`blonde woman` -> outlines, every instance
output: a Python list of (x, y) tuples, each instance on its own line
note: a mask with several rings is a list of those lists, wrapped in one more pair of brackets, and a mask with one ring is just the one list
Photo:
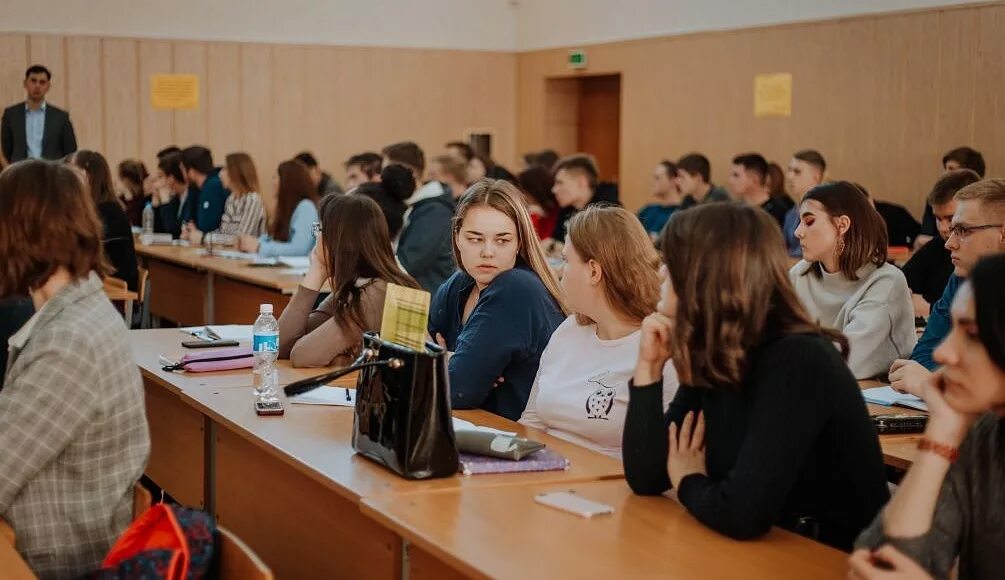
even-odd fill
[[(561, 283), (565, 299), (575, 315), (568, 317), (555, 332), (542, 355), (539, 371), (520, 422), (591, 449), (620, 459), (623, 431), (629, 396), (629, 385), (639, 350), (641, 325), (644, 318), (656, 310), (660, 292), (659, 259), (648, 234), (635, 216), (621, 207), (590, 206), (570, 220), (563, 250), (565, 266)], [(671, 402), (679, 383), (672, 362), (667, 361), (663, 370), (663, 402)]]
[(459, 270), (440, 286), (431, 304), (429, 333), (452, 354), (449, 364), (452, 404), (455, 409), (481, 408), (513, 420), (519, 419), (526, 405), (541, 356), (552, 334), (566, 316), (556, 277), (547, 264), (520, 193), (512, 184), (501, 180), (483, 180), (472, 185), (459, 201), (453, 226), (453, 251)]
[[(226, 155), (224, 168), (219, 172), (222, 185), (231, 192), (226, 200), (220, 226), (216, 233), (227, 239), (232, 240), (241, 235), (256, 237), (265, 232), (265, 220), (262, 199), (258, 192), (259, 186), (257, 171), (253, 161), (247, 153), (239, 152)], [(190, 223), (186, 230), (188, 238), (192, 243), (202, 243), (205, 234)]]

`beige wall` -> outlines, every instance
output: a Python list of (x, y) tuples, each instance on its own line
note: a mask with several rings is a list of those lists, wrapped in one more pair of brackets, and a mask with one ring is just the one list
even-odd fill
[[(904, 204), (919, 215), (926, 192), (939, 173), (942, 153), (953, 147), (969, 143), (985, 153), (990, 175), (1001, 175), (1005, 166), (1005, 5), (999, 4), (964, 7), (632, 41), (586, 47), (590, 66), (584, 74), (622, 73), (621, 172), (622, 197), (628, 207), (639, 207), (648, 195), (651, 170), (662, 157), (674, 159), (692, 150), (704, 152), (713, 163), (713, 181), (724, 183), (733, 154), (755, 149), (784, 165), (794, 150), (807, 147), (818, 148), (828, 159), (833, 177), (858, 180), (880, 198)], [(546, 114), (546, 79), (569, 75), (564, 48), (521, 53), (518, 58), (518, 151), (549, 147), (545, 135), (556, 121)], [(753, 78), (756, 73), (791, 72), (794, 77), (792, 118), (756, 119), (753, 114)]]
[[(490, 129), (495, 131), (494, 154), (502, 163), (511, 164), (515, 153), (515, 54), (499, 52), (293, 45), (26, 34), (0, 34), (0, 101), (4, 106), (25, 99), (21, 81), (27, 64), (41, 62), (53, 70), (53, 86), (47, 100), (70, 111), (80, 146), (104, 152), (113, 166), (123, 158), (139, 156), (151, 167), (157, 150), (169, 144), (205, 144), (212, 149), (219, 164), (226, 153), (243, 149), (253, 155), (263, 182), (268, 184), (278, 163), (304, 149), (312, 151), (341, 180), (341, 163), (351, 154), (406, 139), (415, 139), (431, 156), (441, 151), (444, 142), (461, 137), (467, 128)], [(200, 107), (194, 111), (155, 111), (150, 107), (149, 78), (152, 73), (196, 73), (200, 78)]]

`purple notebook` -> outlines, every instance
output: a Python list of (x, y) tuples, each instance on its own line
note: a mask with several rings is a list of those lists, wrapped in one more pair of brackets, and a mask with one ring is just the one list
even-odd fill
[(493, 457), (460, 453), (460, 470), (463, 475), (470, 475), (496, 473), (509, 473), (547, 471), (561, 471), (569, 469), (570, 463), (564, 456), (546, 448), (535, 452), (523, 459), (518, 461)]

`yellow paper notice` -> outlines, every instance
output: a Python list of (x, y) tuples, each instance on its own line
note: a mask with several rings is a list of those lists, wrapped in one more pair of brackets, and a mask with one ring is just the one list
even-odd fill
[(754, 77), (754, 109), (755, 117), (790, 117), (792, 106), (792, 73), (775, 73), (771, 74), (759, 74)]
[(385, 340), (395, 343), (420, 351), (425, 350), (425, 340), (428, 324), (430, 301), (431, 296), (429, 292), (400, 286), (388, 283), (385, 300), (381, 329), (381, 337)]
[(154, 110), (176, 110), (197, 109), (199, 105), (199, 80), (197, 75), (189, 74), (156, 74), (150, 76), (151, 90), (151, 104)]

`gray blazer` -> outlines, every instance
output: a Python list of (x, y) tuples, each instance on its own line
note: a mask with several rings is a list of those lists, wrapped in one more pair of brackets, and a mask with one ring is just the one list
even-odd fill
[[(67, 112), (46, 102), (45, 120), (42, 143), (42, 157), (51, 160), (58, 160), (77, 150), (77, 143), (73, 127)], [(5, 109), (0, 124), (0, 143), (4, 157), (11, 163), (26, 159), (28, 155), (26, 133), (25, 103), (21, 102)]]
[(13, 336), (6, 382), (0, 394), (0, 515), (10, 523), (16, 533), (16, 549), (40, 578), (75, 578), (96, 569), (115, 540), (131, 522), (133, 485), (143, 472), (149, 455), (150, 445), (141, 378), (130, 347), (125, 323), (105, 296), (101, 280), (92, 272), (88, 278), (63, 288), (39, 310), (23, 334)]

